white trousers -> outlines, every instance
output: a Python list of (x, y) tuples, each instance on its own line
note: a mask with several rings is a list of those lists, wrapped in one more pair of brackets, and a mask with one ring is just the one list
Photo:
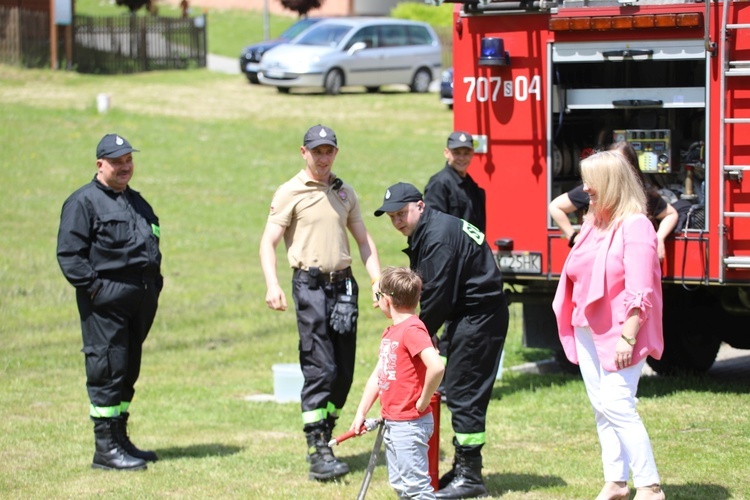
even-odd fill
[(575, 337), (580, 369), (594, 412), (602, 453), (604, 480), (614, 482), (627, 482), (631, 471), (635, 488), (661, 483), (656, 466), (649, 437), (644, 425), (635, 408), (635, 397), (645, 358), (636, 364), (617, 371), (611, 372), (602, 368), (597, 355), (590, 328), (575, 327)]

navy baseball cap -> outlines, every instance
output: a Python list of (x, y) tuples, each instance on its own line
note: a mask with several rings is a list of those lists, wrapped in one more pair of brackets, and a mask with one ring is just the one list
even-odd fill
[(447, 149), (454, 149), (464, 147), (474, 150), (473, 138), (471, 134), (465, 132), (459, 131), (455, 131), (449, 135), (447, 142)]
[(394, 212), (399, 210), (409, 202), (413, 202), (422, 201), (422, 194), (416, 187), (411, 184), (400, 182), (389, 187), (385, 192), (383, 204), (379, 209), (374, 212), (374, 216), (378, 217), (387, 212)]
[(107, 134), (100, 140), (96, 151), (97, 159), (106, 158), (116, 158), (132, 152), (138, 152), (138, 150), (134, 149), (127, 140), (116, 134)]
[(336, 136), (333, 130), (320, 124), (310, 128), (305, 134), (303, 143), (306, 148), (311, 149), (321, 145), (330, 145), (338, 148)]

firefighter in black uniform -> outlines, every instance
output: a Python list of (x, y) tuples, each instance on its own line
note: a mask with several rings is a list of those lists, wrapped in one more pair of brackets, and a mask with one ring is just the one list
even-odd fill
[(471, 498), (487, 495), (481, 474), (482, 462), (481, 450), (485, 442), (485, 426), (486, 414), (493, 387), (508, 326), (508, 308), (503, 292), (502, 277), (483, 233), (466, 221), (432, 209), (423, 202), (421, 193), (411, 184), (399, 183), (387, 188), (382, 206), (375, 212), (375, 217), (387, 213), (394, 227), (408, 238), (408, 248), (404, 250), (410, 258), (410, 266), (420, 274), (424, 283), (420, 303), (420, 317), (432, 336), (445, 322), (444, 343), (450, 363), (446, 367), (444, 383), (452, 418), (455, 453), (453, 469), (441, 478), (436, 498)]
[(455, 131), (449, 135), (444, 153), (446, 160), (445, 167), (431, 177), (425, 187), (424, 194), (424, 201), (426, 205), (433, 209), (449, 214), (467, 221), (484, 233), (486, 229), (486, 192), (472, 178), (467, 171), (474, 155), (473, 139), (471, 134), (460, 131)]
[(128, 411), (135, 392), (134, 386), (139, 376), (143, 343), (153, 323), (162, 286), (159, 220), (150, 206), (139, 193), (127, 186), (133, 174), (133, 149), (128, 141), (115, 133), (103, 136), (97, 147), (97, 173), (92, 181), (74, 192), (63, 204), (57, 244), (57, 257), (64, 276), (76, 289), (77, 304), (80, 315), (91, 418), (94, 422), (95, 450), (92, 467), (104, 469), (136, 470), (146, 468), (146, 462), (158, 460), (155, 452), (137, 449), (130, 440), (127, 433)]

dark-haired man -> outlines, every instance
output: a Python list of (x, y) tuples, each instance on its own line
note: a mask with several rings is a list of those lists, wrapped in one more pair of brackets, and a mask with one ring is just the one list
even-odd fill
[(445, 328), (440, 344), (450, 361), (446, 367), (444, 379), (448, 407), (452, 414), (455, 454), (453, 468), (440, 479), (440, 488), (435, 497), (441, 499), (484, 497), (487, 491), (482, 479), (482, 448), (485, 443), (486, 414), (492, 391), (508, 326), (508, 308), (503, 292), (502, 277), (483, 233), (466, 221), (430, 208), (423, 200), (420, 192), (412, 184), (398, 183), (386, 189), (382, 206), (375, 212), (375, 216), (388, 215), (394, 227), (407, 238), (408, 248), (404, 250), (410, 260), (410, 267), (419, 273), (424, 282), (420, 302), (420, 317), (433, 337), (445, 322)]

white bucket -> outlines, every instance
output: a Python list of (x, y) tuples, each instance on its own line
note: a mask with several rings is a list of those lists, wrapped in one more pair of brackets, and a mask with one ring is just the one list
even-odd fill
[(301, 392), (303, 385), (303, 375), (299, 364), (276, 364), (272, 366), (274, 378), (274, 399), (278, 402), (301, 402)]
[(105, 113), (109, 111), (111, 102), (109, 94), (101, 93), (97, 95), (96, 101), (98, 113)]

